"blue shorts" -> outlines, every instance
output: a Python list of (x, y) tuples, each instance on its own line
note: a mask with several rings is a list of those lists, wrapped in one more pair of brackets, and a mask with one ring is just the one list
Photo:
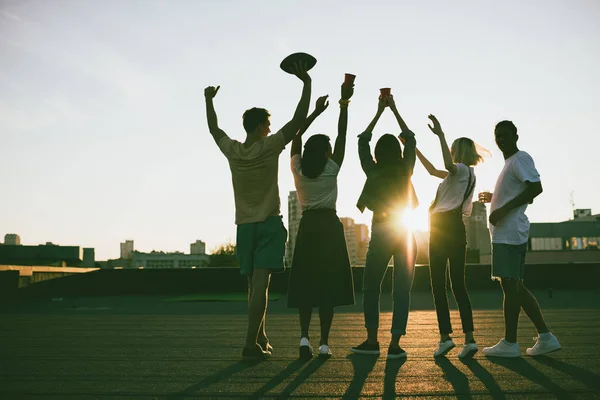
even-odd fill
[(496, 280), (503, 278), (524, 280), (525, 260), (528, 244), (514, 245), (499, 243), (492, 243), (492, 279)]
[(285, 269), (284, 264), (285, 249), (287, 238), (287, 231), (283, 224), (281, 216), (270, 216), (265, 221), (261, 222), (243, 224), (237, 225), (237, 256), (240, 266), (240, 273), (243, 275), (252, 276), (254, 269), (269, 269), (273, 272), (280, 272)]

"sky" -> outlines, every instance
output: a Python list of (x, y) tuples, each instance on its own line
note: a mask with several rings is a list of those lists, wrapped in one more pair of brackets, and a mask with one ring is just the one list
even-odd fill
[[(292, 117), (301, 92), (301, 81), (278, 68), (286, 55), (299, 51), (311, 53), (318, 61), (313, 70), (313, 105), (318, 95), (330, 94), (331, 105), (307, 132), (336, 135), (340, 85), (346, 72), (356, 74), (355, 93), (350, 105), (347, 152), (339, 178), (338, 214), (369, 224), (371, 213), (361, 214), (355, 206), (365, 178), (358, 161), (356, 136), (365, 129), (375, 112), (379, 87), (391, 87), (400, 112), (417, 137), (418, 147), (440, 170), (443, 166), (439, 142), (427, 127), (430, 112), (439, 118), (449, 142), (465, 135), (491, 151), (492, 157), (476, 169), (479, 190), (492, 189), (504, 161), (493, 140), (493, 125), (504, 118), (514, 121), (520, 132), (519, 146), (534, 157), (545, 190), (527, 210), (532, 223), (570, 220), (573, 205), (600, 213), (598, 114), (600, 110), (600, 3), (594, 0), (418, 1), (282, 1), (122, 0), (118, 1), (0, 0), (0, 231), (20, 234), (23, 244), (35, 245), (47, 242), (96, 248), (96, 260), (119, 258), (119, 243), (132, 238), (138, 251), (189, 251), (189, 244), (203, 239), (209, 251), (235, 238), (233, 190), (227, 161), (217, 148), (207, 129), (203, 91), (209, 85), (222, 85), (215, 102), (220, 127), (233, 138), (244, 141), (241, 113), (255, 105), (270, 110), (273, 133)], [(417, 227), (426, 228), (426, 211), (440, 182), (417, 164), (413, 181), (422, 206), (416, 212)], [(287, 147), (280, 157), (279, 183), (284, 222), (287, 218), (287, 193), (294, 189)], [(392, 114), (386, 110), (375, 130), (375, 136), (399, 131)]]

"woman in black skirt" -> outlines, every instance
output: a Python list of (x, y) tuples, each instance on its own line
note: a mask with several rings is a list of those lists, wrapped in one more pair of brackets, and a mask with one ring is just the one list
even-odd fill
[(328, 341), (329, 333), (333, 318), (335, 306), (354, 304), (354, 291), (351, 267), (348, 256), (343, 227), (336, 213), (337, 187), (337, 178), (344, 156), (345, 150), (349, 100), (353, 93), (353, 83), (342, 84), (338, 128), (338, 134), (333, 152), (327, 135), (314, 135), (308, 139), (301, 155), (302, 141), (301, 136), (315, 119), (319, 115), (328, 107), (327, 96), (320, 97), (317, 101), (315, 111), (309, 115), (303, 127), (293, 141), (291, 151), (291, 167), (294, 177), (298, 200), (303, 211), (297, 235), (289, 281), (288, 298), (288, 307), (299, 309), (301, 332), (301, 339), (299, 348), (300, 358), (310, 358), (314, 353), (309, 341), (309, 328), (313, 307), (319, 307), (321, 334), (319, 352), (320, 357), (331, 357)]

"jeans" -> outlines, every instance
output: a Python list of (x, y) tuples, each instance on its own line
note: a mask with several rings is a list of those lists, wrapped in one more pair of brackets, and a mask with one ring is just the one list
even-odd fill
[(363, 302), (365, 325), (366, 329), (377, 329), (379, 325), (380, 303), (381, 286), (391, 257), (394, 256), (393, 285), (393, 312), (391, 333), (405, 336), (410, 303), (410, 291), (413, 282), (416, 257), (416, 242), (412, 233), (405, 229), (399, 229), (396, 222), (373, 222), (370, 242), (367, 254), (363, 280)]
[(450, 320), (450, 313), (446, 291), (447, 267), (449, 260), (451, 287), (459, 309), (463, 332), (474, 332), (471, 302), (466, 288), (465, 279), (466, 249), (466, 235), (465, 228), (461, 215), (457, 213), (448, 212), (431, 214), (429, 256), (431, 285), (437, 316), (440, 334), (449, 334), (453, 332)]

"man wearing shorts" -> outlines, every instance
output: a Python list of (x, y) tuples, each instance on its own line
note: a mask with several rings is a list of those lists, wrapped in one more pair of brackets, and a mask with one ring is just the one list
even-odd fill
[(304, 84), (302, 94), (293, 118), (275, 134), (268, 136), (270, 132), (270, 115), (266, 109), (252, 108), (243, 113), (243, 125), (247, 134), (246, 140), (242, 143), (228, 137), (224, 131), (219, 128), (213, 102), (219, 88), (210, 86), (205, 89), (206, 110), (209, 130), (218, 146), (228, 160), (232, 176), (236, 210), (235, 222), (237, 226), (237, 255), (240, 266), (240, 273), (248, 277), (248, 330), (242, 357), (247, 360), (261, 360), (271, 355), (272, 350), (265, 332), (265, 319), (268, 297), (268, 291), (271, 273), (283, 271), (284, 267), (283, 261), (287, 236), (280, 212), (280, 201), (278, 183), (278, 158), (287, 143), (291, 142), (303, 124), (307, 116), (311, 93), (311, 80), (304, 65), (294, 65), (293, 72)]
[(523, 281), (529, 230), (529, 222), (525, 212), (527, 207), (542, 191), (540, 176), (535, 167), (532, 157), (527, 153), (517, 148), (517, 127), (510, 121), (500, 121), (495, 128), (495, 140), (505, 159), (505, 165), (497, 180), (494, 192), (490, 199), (483, 194), (483, 201), (491, 201), (489, 221), (492, 238), (492, 279), (500, 280), (504, 296), (505, 337), (498, 343), (491, 347), (484, 348), (483, 354), (487, 356), (506, 357), (520, 357), (521, 353), (517, 341), (517, 330), (519, 315), (522, 308), (538, 330), (538, 336), (534, 346), (526, 350), (527, 355), (536, 356), (559, 350), (561, 347), (556, 337), (549, 331), (536, 298), (525, 286)]

